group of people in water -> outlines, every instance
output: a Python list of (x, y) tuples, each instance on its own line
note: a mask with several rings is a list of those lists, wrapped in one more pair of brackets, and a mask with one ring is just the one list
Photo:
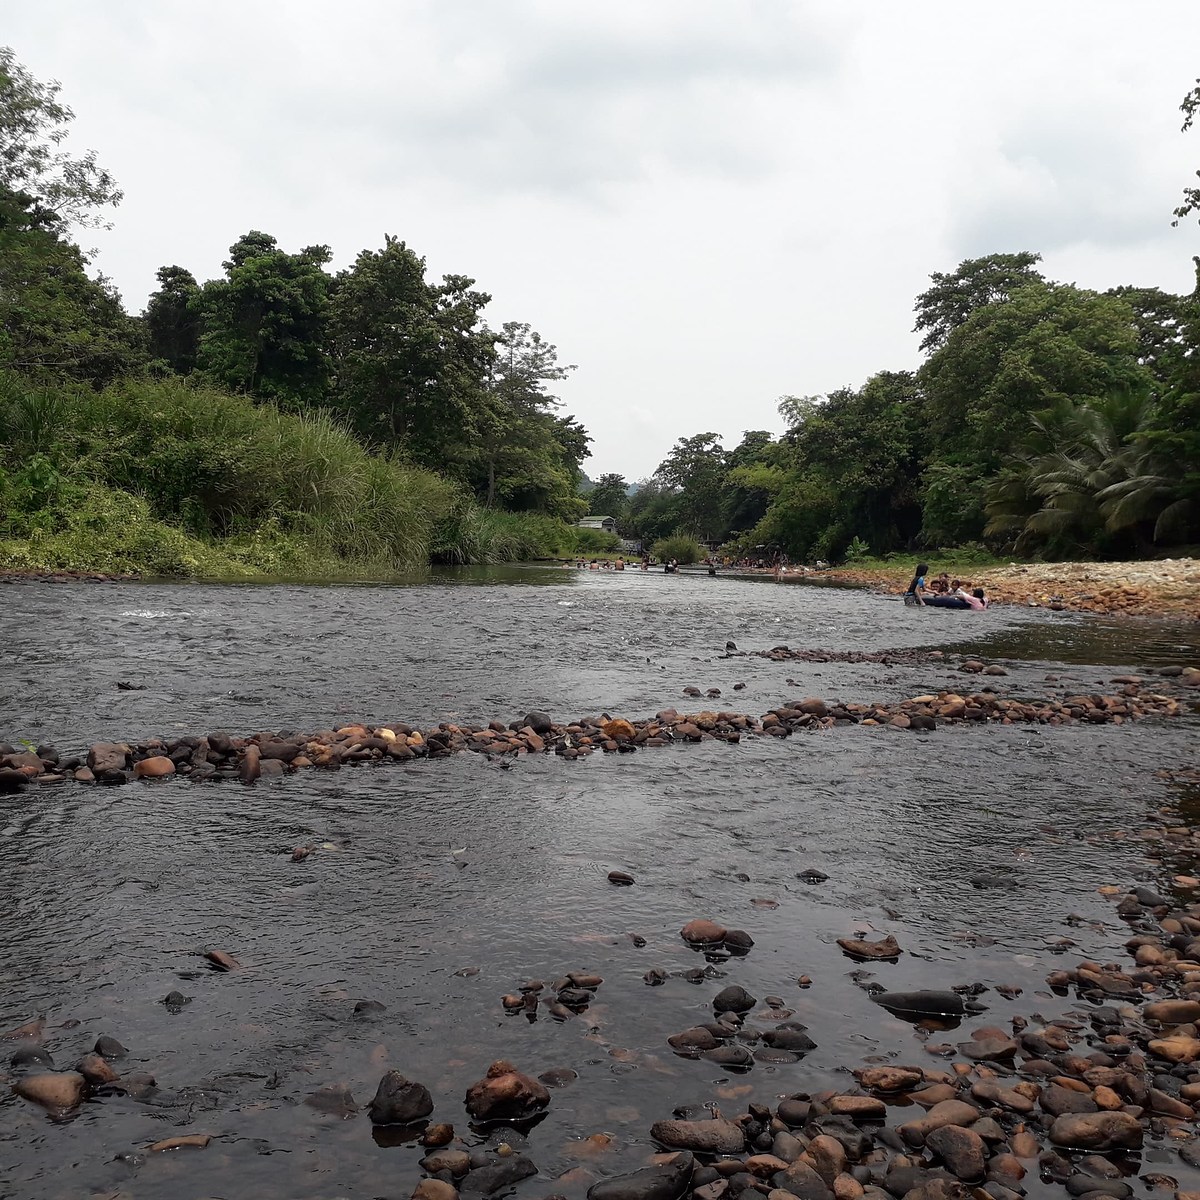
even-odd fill
[(982, 610), (988, 608), (988, 601), (983, 588), (979, 587), (972, 589), (969, 582), (953, 579), (945, 572), (927, 583), (928, 564), (920, 563), (903, 597), (906, 605), (961, 609)]
[[(603, 559), (588, 559), (580, 558), (572, 562), (563, 563), (566, 568), (573, 566), (577, 569), (586, 569), (610, 571), (625, 571), (627, 563), (624, 557), (619, 557), (615, 560)], [(637, 565), (639, 570), (646, 571), (658, 564), (648, 555), (644, 555)], [(678, 569), (678, 563), (674, 558), (663, 564), (664, 573), (676, 573)], [(708, 573), (715, 574), (715, 568)]]

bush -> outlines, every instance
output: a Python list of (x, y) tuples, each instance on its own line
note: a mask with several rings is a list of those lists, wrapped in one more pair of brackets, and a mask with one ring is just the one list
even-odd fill
[(619, 549), (621, 540), (618, 535), (606, 532), (602, 529), (573, 527), (570, 549), (577, 555), (607, 554)]
[(695, 563), (705, 556), (706, 552), (691, 536), (677, 533), (669, 537), (658, 540), (652, 545), (652, 553), (660, 561), (674, 560), (683, 565)]
[(871, 549), (869, 545), (856, 535), (845, 549), (845, 559), (848, 564), (863, 561), (871, 556)]

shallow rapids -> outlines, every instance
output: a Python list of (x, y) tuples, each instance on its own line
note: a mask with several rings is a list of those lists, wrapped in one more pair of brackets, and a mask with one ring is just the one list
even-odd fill
[[(159, 1086), (148, 1098), (95, 1098), (64, 1123), (0, 1091), (0, 1197), (407, 1197), (421, 1175), (419, 1146), (380, 1144), (364, 1114), (342, 1121), (301, 1103), (322, 1085), (345, 1082), (362, 1106), (391, 1066), (430, 1088), (438, 1120), (469, 1136), (462, 1095), (496, 1057), (533, 1074), (560, 1067), (578, 1072), (528, 1139), (541, 1175), (518, 1185), (518, 1197), (581, 1196), (596, 1178), (646, 1163), (650, 1125), (680, 1105), (774, 1103), (781, 1095), (846, 1084), (845, 1070), (875, 1061), (924, 1062), (930, 1033), (872, 1003), (863, 982), (903, 991), (981, 983), (988, 1024), (1036, 1010), (1049, 1017), (1073, 1008), (1043, 984), (1065, 955), (1114, 959), (1128, 931), (1095, 887), (1161, 877), (1137, 835), (1149, 812), (1180, 797), (1152, 772), (1195, 760), (1195, 717), (1119, 727), (946, 728), (929, 737), (858, 728), (731, 746), (711, 742), (570, 763), (530, 756), (503, 766), (474, 755), (389, 767), (303, 773), (253, 788), (174, 781), (121, 788), (56, 787), (0, 799), (0, 1033), (44, 1012), (47, 1050), (68, 1068), (105, 1033), (129, 1047), (118, 1071), (151, 1071)], [(867, 593), (726, 578), (532, 570), (446, 573), (409, 586), (10, 585), (1, 592), (0, 736), (77, 750), (91, 741), (210, 730), (312, 729), (343, 721), (510, 719), (537, 707), (561, 719), (602, 711), (639, 717), (682, 700), (683, 687), (720, 688), (726, 704), (761, 713), (788, 697), (903, 698), (958, 682), (952, 666), (782, 662), (725, 656), (725, 647), (967, 648), (1005, 663), (1005, 691), (1046, 691), (1048, 673), (1083, 691), (1124, 671), (1200, 659), (1194, 629), (1162, 623), (1118, 625), (1039, 611), (919, 612)], [(713, 994), (730, 983), (783, 999), (818, 1046), (801, 1061), (734, 1073), (671, 1053), (666, 1037), (708, 1017)], [(593, 1005), (567, 1022), (505, 1014), (500, 999), (526, 979), (586, 970), (604, 977)], [(756, 946), (697, 985), (679, 974), (706, 961), (677, 932), (696, 916), (750, 931)], [(854, 964), (836, 938), (893, 933), (904, 951), (897, 963)], [(147, 1156), (146, 1146), (173, 1133), (211, 1133), (209, 1147)], [(243, 969), (221, 975), (200, 956), (214, 947), (235, 955)], [(353, 1014), (363, 998), (388, 1006), (373, 1018)], [(611, 886), (611, 869), (632, 873), (634, 887)], [(173, 990), (192, 998), (177, 1010), (161, 1002)], [(669, 973), (662, 987), (642, 982), (653, 967)], [(600, 1131), (614, 1138), (607, 1150), (583, 1140)], [(290, 861), (295, 845), (317, 847), (303, 863)], [(813, 885), (797, 877), (811, 867), (830, 877)]]

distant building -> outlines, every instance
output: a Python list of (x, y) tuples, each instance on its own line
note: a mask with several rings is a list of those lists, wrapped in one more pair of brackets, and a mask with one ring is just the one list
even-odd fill
[(617, 527), (615, 519), (610, 516), (588, 516), (577, 522), (577, 527), (601, 530), (607, 533), (617, 534)]

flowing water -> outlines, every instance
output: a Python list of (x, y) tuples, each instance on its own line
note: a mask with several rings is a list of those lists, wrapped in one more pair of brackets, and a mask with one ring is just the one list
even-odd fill
[[(440, 1119), (471, 1139), (462, 1094), (501, 1056), (533, 1075), (554, 1067), (578, 1072), (528, 1139), (541, 1174), (519, 1186), (518, 1196), (582, 1195), (591, 1180), (647, 1161), (649, 1125), (681, 1105), (722, 1104), (729, 1113), (794, 1092), (847, 1086), (846, 1070), (870, 1061), (929, 1062), (922, 1040), (961, 1040), (963, 1032), (929, 1034), (873, 1005), (834, 940), (861, 930), (893, 931), (906, 951), (897, 963), (871, 965), (871, 979), (893, 990), (984, 983), (988, 1023), (1071, 1007), (1044, 987), (1046, 971), (1080, 957), (1119, 958), (1127, 930), (1095, 887), (1156, 876), (1136, 837), (1120, 837), (1177, 797), (1152, 772), (1195, 761), (1197, 719), (1114, 727), (953, 727), (928, 737), (860, 727), (731, 745), (715, 742), (570, 762), (548, 755), (503, 766), (475, 756), (293, 776), (253, 788), (182, 781), (95, 790), (67, 785), (0, 799), (0, 1032), (44, 1012), (47, 1049), (68, 1067), (104, 1033), (129, 1047), (119, 1071), (152, 1071), (159, 1085), (148, 1097), (97, 1097), (63, 1123), (4, 1091), (0, 1098), (0, 1197), (409, 1197), (422, 1149), (375, 1133), (363, 1113), (342, 1121), (302, 1103), (322, 1085), (347, 1083), (361, 1106), (392, 1066), (429, 1086)], [(684, 685), (722, 689), (721, 705), (759, 715), (789, 696), (891, 700), (962, 681), (951, 665), (806, 664), (724, 654), (783, 645), (837, 649), (960, 648), (1006, 662), (1005, 692), (1089, 691), (1121, 671), (1200, 659), (1196, 628), (1164, 623), (1117, 623), (1034, 610), (916, 611), (870, 593), (718, 578), (526, 569), (444, 572), (407, 586), (14, 585), (0, 590), (0, 736), (77, 751), (93, 740), (191, 732), (322, 728), (342, 721), (511, 719), (539, 707), (561, 720), (606, 711), (638, 718), (683, 700)], [(666, 1037), (711, 1016), (711, 996), (729, 981), (784, 1000), (818, 1045), (803, 1061), (736, 1072), (671, 1054)], [(570, 1022), (504, 1015), (499, 998), (530, 977), (550, 980), (574, 969), (604, 976), (594, 1004)], [(642, 974), (706, 965), (677, 935), (681, 924), (703, 915), (752, 932), (751, 954), (714, 964), (707, 980), (646, 987)], [(155, 1139), (191, 1131), (214, 1135), (208, 1149), (146, 1155)], [(200, 956), (214, 946), (236, 955), (243, 969), (217, 974)], [(1173, 1153), (1151, 1145), (1144, 1157), (1188, 1179)], [(363, 998), (387, 1005), (372, 1019), (353, 1012)], [(606, 882), (615, 867), (637, 877), (630, 889)], [(192, 998), (176, 1011), (161, 1002), (174, 989)], [(808, 867), (830, 876), (815, 886), (797, 878)], [(298, 844), (319, 847), (304, 863), (289, 858)], [(996, 993), (996, 984), (1023, 988), (1017, 1001)]]

